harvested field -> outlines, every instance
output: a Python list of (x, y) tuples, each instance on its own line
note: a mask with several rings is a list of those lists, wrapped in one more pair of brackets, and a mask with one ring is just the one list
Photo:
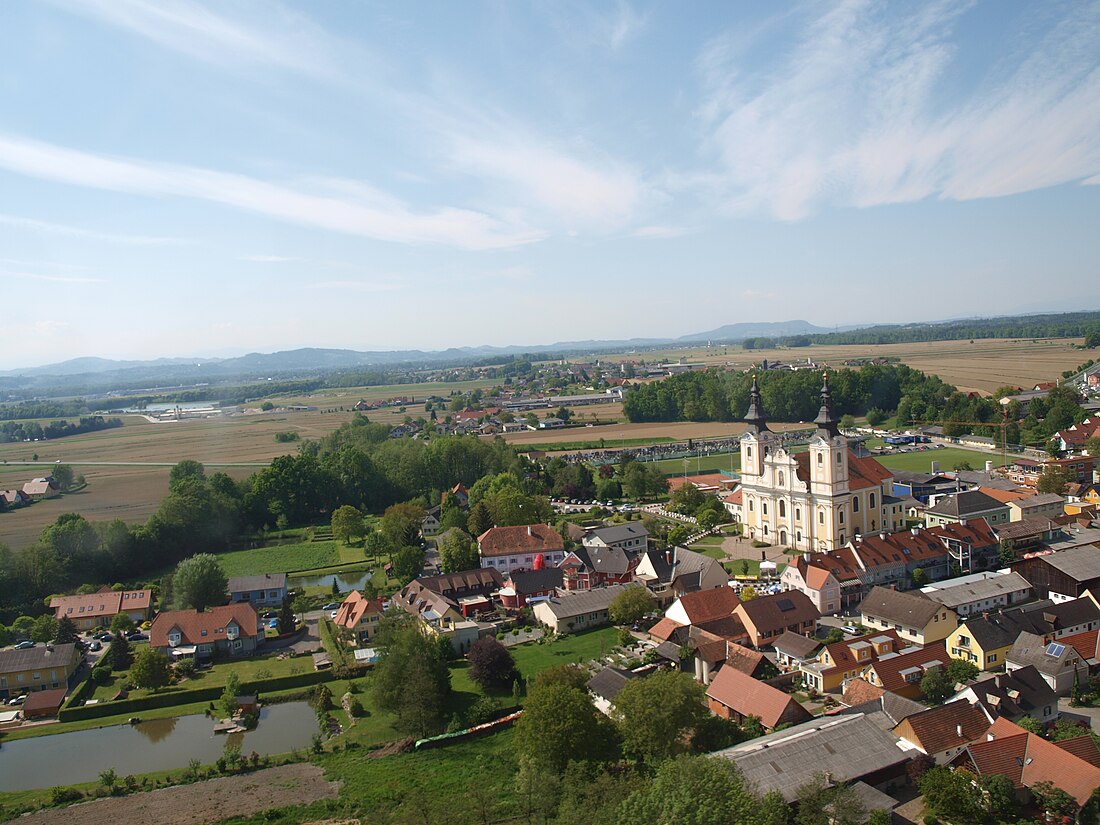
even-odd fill
[[(714, 438), (737, 437), (746, 430), (743, 422), (669, 422), (658, 423), (615, 424), (580, 428), (569, 428), (511, 433), (503, 436), (508, 443), (521, 447), (525, 444), (546, 444), (588, 441), (627, 439), (655, 439), (668, 438), (685, 441), (690, 438)], [(776, 431), (798, 429), (801, 425), (793, 424), (769, 423), (769, 427)]]
[(238, 816), (245, 817), (272, 808), (309, 804), (321, 800), (336, 800), (341, 783), (325, 780), (321, 767), (310, 764), (296, 764), (263, 770), (240, 776), (226, 777), (117, 798), (107, 798), (63, 808), (45, 810), (21, 817), (19, 821), (28, 825), (101, 825), (104, 821), (117, 825), (144, 825), (155, 822), (159, 825), (203, 825)]

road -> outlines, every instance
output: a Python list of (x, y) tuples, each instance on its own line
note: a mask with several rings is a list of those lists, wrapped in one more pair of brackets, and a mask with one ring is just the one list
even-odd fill
[[(52, 467), (58, 464), (64, 464), (68, 466), (106, 466), (129, 467), (174, 467), (179, 462), (138, 462), (134, 461), (126, 462), (100, 461), (66, 461), (60, 460), (49, 462), (43, 462), (8, 460), (4, 460), (0, 466), (36, 466), (46, 468)], [(271, 462), (254, 462), (220, 463), (203, 462), (203, 467), (268, 467)]]

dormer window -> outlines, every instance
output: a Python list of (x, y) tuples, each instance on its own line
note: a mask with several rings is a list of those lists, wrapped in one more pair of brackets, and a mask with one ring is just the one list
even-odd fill
[(200, 633), (201, 636), (204, 637), (208, 635), (208, 631), (206, 629), (202, 629)]
[(174, 647), (179, 645), (181, 643), (182, 639), (181, 633), (177, 630), (176, 630), (169, 633), (168, 636), (169, 645)]

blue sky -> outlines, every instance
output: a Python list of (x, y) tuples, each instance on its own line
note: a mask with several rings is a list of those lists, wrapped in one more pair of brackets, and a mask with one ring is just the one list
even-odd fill
[(741, 321), (803, 319), (823, 325), (1092, 308), (1100, 234), (1100, 3), (546, 3), (196, 2), (189, 0), (11, 0), (0, 5), (0, 324), (4, 332), (0, 369), (87, 355), (122, 358), (231, 354), (309, 346), (391, 349), (681, 335)]

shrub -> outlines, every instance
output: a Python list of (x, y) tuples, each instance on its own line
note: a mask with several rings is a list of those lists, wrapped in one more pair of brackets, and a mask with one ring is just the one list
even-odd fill
[(73, 788), (61, 787), (53, 787), (50, 792), (51, 803), (55, 806), (77, 801), (83, 798), (83, 794), (80, 791)]
[(111, 668), (104, 666), (97, 666), (92, 669), (90, 677), (94, 684), (99, 685), (105, 685), (111, 680)]
[(194, 675), (196, 668), (194, 660), (190, 658), (183, 658), (174, 664), (174, 671), (179, 677), (189, 678)]
[(349, 702), (349, 713), (354, 718), (361, 718), (366, 714), (362, 704), (358, 699), (353, 697)]

